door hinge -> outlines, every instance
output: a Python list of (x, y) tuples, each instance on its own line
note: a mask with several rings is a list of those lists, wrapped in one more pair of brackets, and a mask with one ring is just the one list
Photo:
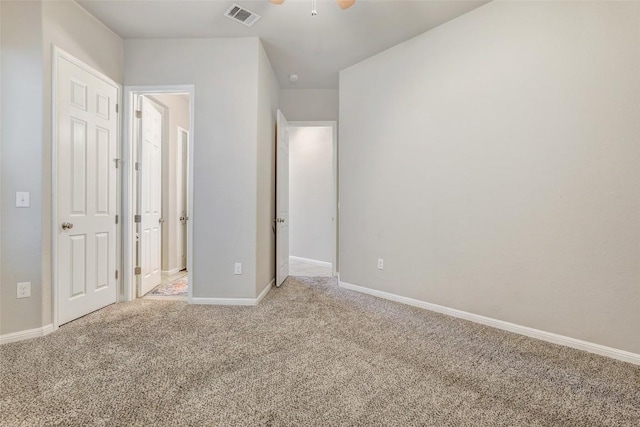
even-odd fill
[(115, 279), (117, 280), (119, 275), (118, 270), (116, 270), (115, 273)]
[(115, 167), (118, 168), (119, 168), (119, 164), (121, 163), (121, 159), (117, 158), (114, 158), (113, 160), (115, 164)]
[(141, 273), (141, 267), (135, 267), (134, 272), (135, 275), (140, 275)]
[(134, 218), (134, 222), (137, 223), (141, 223), (141, 215), (135, 215)]
[(118, 224), (119, 222), (119, 215), (115, 215), (115, 224)]
[(140, 162), (135, 162), (135, 169), (136, 171), (140, 171), (142, 166)]
[(115, 105), (115, 109), (116, 113), (119, 113), (119, 104), (116, 103)]
[(139, 119), (142, 118), (142, 111), (140, 110), (136, 110), (135, 113), (135, 117)]

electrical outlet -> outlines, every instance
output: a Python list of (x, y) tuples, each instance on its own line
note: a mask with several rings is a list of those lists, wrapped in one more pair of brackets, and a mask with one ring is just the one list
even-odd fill
[(242, 273), (242, 263), (235, 263), (234, 272), (235, 275), (241, 275)]
[(384, 260), (380, 258), (377, 263), (377, 267), (379, 270), (383, 270), (384, 268)]
[(31, 283), (29, 282), (21, 282), (17, 283), (17, 298), (25, 298), (30, 297), (31, 293)]

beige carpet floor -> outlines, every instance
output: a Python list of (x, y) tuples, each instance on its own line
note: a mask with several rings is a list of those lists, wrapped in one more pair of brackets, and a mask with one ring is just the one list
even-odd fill
[(143, 300), (111, 306), (66, 325), (47, 337), (0, 346), (0, 426), (17, 426), (395, 426), (640, 426), (640, 367), (337, 288), (332, 278), (289, 278), (282, 288), (272, 290), (258, 307), (190, 306), (183, 302)]

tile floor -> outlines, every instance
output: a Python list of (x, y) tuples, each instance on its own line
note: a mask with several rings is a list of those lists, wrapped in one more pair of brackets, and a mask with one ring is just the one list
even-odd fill
[(321, 277), (332, 277), (332, 267), (324, 267), (302, 261), (298, 259), (290, 259), (289, 268), (289, 276), (298, 276)]

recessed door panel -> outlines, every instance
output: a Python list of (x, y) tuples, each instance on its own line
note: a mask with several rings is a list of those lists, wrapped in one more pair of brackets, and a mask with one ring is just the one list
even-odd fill
[(71, 298), (86, 295), (86, 260), (86, 248), (86, 235), (76, 235), (70, 237), (70, 260), (71, 280), (69, 284), (71, 289)]
[(109, 206), (109, 192), (110, 188), (109, 177), (109, 169), (113, 161), (109, 155), (109, 130), (97, 126), (96, 133), (95, 168), (96, 174), (96, 185), (95, 189), (96, 209), (96, 214), (107, 215)]
[(108, 287), (109, 279), (108, 270), (109, 272), (109, 237), (108, 233), (97, 233), (95, 236), (96, 260), (96, 285), (95, 290), (101, 290)]
[(87, 170), (86, 166), (87, 162), (87, 127), (85, 122), (75, 118), (71, 118), (71, 143), (71, 178), (70, 182), (71, 186), (71, 213), (74, 215), (82, 215), (86, 214), (86, 204), (87, 200), (86, 186), (87, 180), (86, 174)]

